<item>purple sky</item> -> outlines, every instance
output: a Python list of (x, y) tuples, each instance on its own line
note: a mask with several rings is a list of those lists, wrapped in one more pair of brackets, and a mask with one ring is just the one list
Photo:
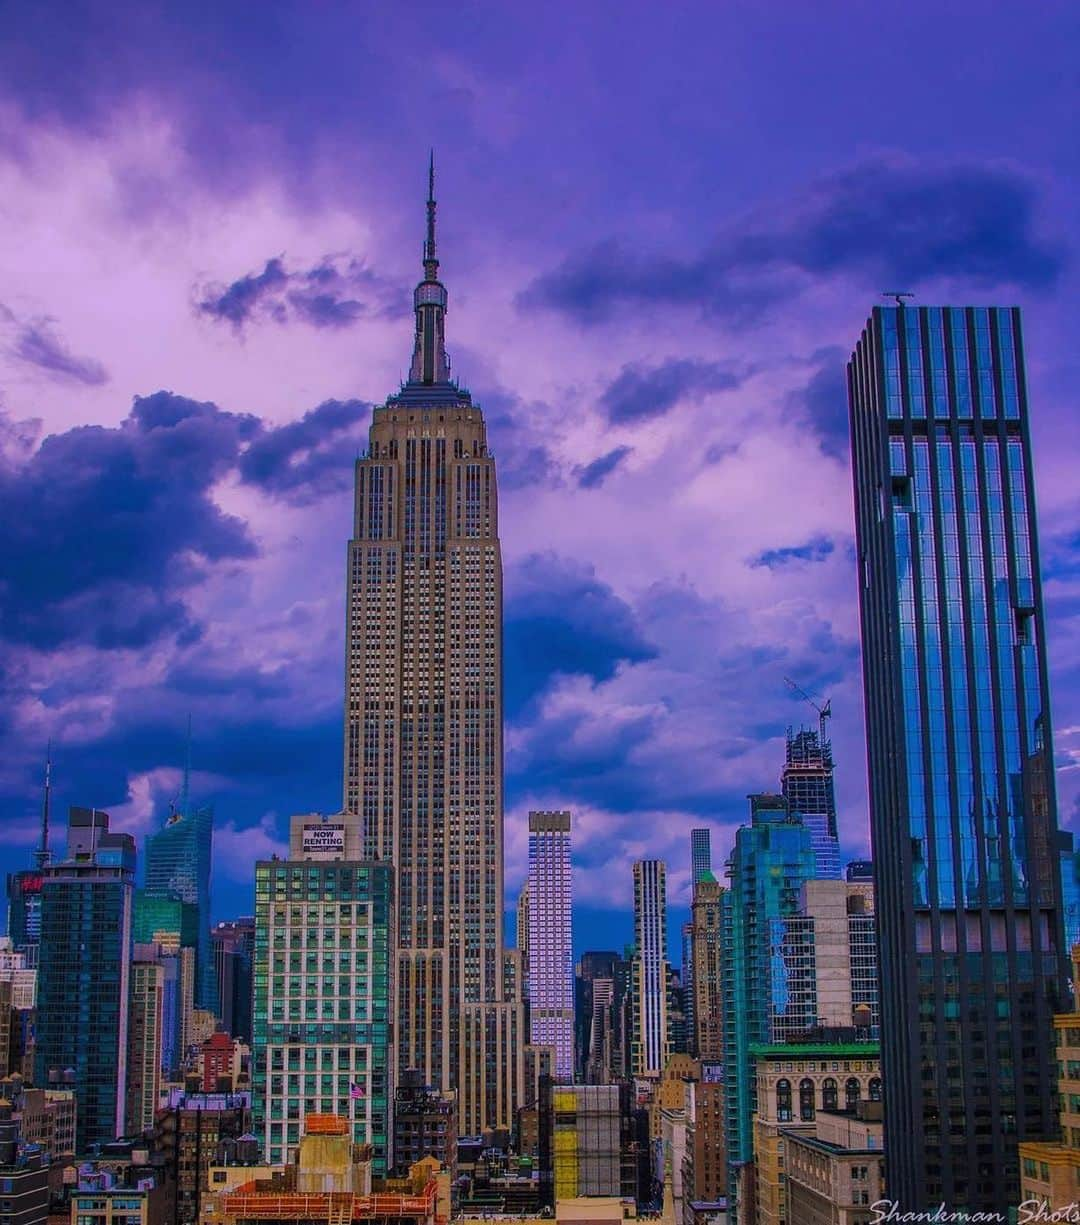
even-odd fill
[(844, 363), (880, 290), (915, 290), (918, 302), (1019, 303), (1024, 308), (1049, 628), (1061, 820), (1073, 827), (1080, 797), (1080, 428), (1076, 412), (1080, 10), (1073, 4), (464, 4), (5, 5), (0, 80), (0, 809), (7, 826), (2, 867), (24, 866), (34, 837), (44, 743), (53, 737), (57, 804), (98, 804), (139, 836), (155, 827), (178, 788), (186, 715), (194, 717), (194, 792), (217, 806), (216, 911), (249, 911), (253, 859), (281, 848), (287, 814), (339, 804), (344, 563), (354, 454), (364, 445), (370, 405), (395, 390), (410, 355), (409, 293), (419, 276), (427, 150), (437, 149), (441, 270), (450, 292), (448, 338), (455, 369), (485, 410), (500, 474), (507, 608), (507, 884), (512, 905), (524, 870), (529, 807), (573, 809), (579, 949), (628, 940), (633, 859), (665, 856), (673, 904), (686, 902), (690, 827), (709, 824), (719, 865), (752, 791), (776, 788), (786, 725), (813, 717), (782, 679), (832, 697), (842, 833), (849, 856), (869, 853)]

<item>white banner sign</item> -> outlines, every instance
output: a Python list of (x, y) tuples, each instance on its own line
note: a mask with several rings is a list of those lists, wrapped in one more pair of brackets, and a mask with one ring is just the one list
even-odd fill
[(345, 849), (345, 829), (344, 825), (321, 824), (304, 827), (302, 843), (304, 853), (332, 853), (343, 854)]

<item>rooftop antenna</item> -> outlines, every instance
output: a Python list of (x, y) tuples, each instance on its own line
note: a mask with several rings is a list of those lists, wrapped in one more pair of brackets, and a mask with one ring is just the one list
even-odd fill
[(38, 869), (44, 869), (51, 861), (51, 853), (49, 847), (49, 828), (51, 797), (51, 737), (48, 742), (42, 806), (42, 821), (41, 844), (34, 856)]
[(882, 297), (894, 299), (898, 307), (902, 308), (906, 305), (904, 299), (913, 298), (914, 294), (909, 291), (883, 291), (881, 295)]
[(179, 808), (180, 816), (186, 819), (189, 815), (190, 773), (191, 769), (191, 739), (192, 719), (189, 711), (187, 722), (187, 728), (185, 752), (185, 758)]
[(817, 711), (819, 718), (819, 734), (821, 751), (824, 752), (826, 740), (825, 733), (825, 722), (831, 715), (831, 699), (826, 699), (823, 705), (814, 700), (808, 693), (789, 677), (784, 677), (785, 684), (796, 694), (802, 698)]

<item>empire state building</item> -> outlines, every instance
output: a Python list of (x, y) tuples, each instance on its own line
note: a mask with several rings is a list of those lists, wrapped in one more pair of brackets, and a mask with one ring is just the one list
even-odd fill
[(367, 453), (356, 462), (353, 533), (348, 549), (344, 767), (344, 809), (362, 815), (365, 858), (391, 860), (396, 868), (395, 1038), (399, 1069), (419, 1068), (428, 1084), (457, 1094), (460, 1132), (475, 1135), (488, 1126), (510, 1126), (521, 1095), (525, 1033), (519, 954), (503, 947), (502, 577), (495, 463), (488, 451), (483, 413), (452, 379), (443, 336), (448, 294), (437, 273), (433, 162), (431, 163), (422, 279), (414, 292), (415, 338), (409, 379), (374, 412)]

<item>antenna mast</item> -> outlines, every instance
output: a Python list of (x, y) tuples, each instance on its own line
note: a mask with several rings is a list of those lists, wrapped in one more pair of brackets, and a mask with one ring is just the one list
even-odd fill
[(49, 846), (49, 830), (51, 799), (51, 738), (48, 742), (42, 806), (41, 833), (41, 844), (34, 856), (38, 869), (44, 869), (51, 861), (51, 854)]

